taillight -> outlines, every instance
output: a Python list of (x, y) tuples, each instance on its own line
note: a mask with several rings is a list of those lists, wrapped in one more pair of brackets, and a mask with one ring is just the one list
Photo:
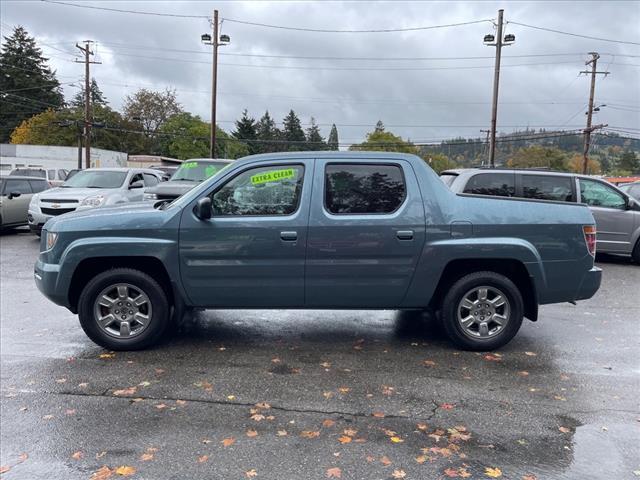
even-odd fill
[(585, 241), (588, 251), (591, 255), (595, 257), (596, 249), (596, 227), (592, 225), (583, 225), (583, 230)]

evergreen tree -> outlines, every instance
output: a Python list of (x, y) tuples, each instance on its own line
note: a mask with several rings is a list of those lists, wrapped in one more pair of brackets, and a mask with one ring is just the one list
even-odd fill
[(640, 172), (640, 162), (635, 152), (627, 150), (623, 153), (618, 163), (618, 167), (620, 170), (632, 173), (632, 174)]
[(255, 140), (257, 140), (257, 125), (255, 119), (248, 115), (247, 109), (243, 110), (242, 119), (235, 121), (236, 129), (231, 135), (237, 139), (243, 140), (247, 147), (249, 154), (261, 153), (259, 146)]
[(327, 150), (327, 145), (325, 141), (320, 132), (320, 130), (313, 117), (311, 117), (310, 127), (309, 127), (306, 132), (307, 150)]
[(304, 150), (305, 134), (302, 128), (300, 120), (292, 109), (289, 113), (283, 120), (283, 138), (289, 143), (285, 145), (285, 150), (294, 151)]
[(328, 138), (328, 149), (331, 150), (337, 151), (339, 148), (339, 143), (338, 132), (335, 124), (333, 124)]
[(381, 133), (385, 131), (385, 128), (383, 122), (380, 120), (377, 121), (374, 132), (377, 133)]
[(276, 140), (280, 140), (281, 134), (280, 130), (276, 127), (276, 123), (270, 115), (268, 111), (265, 111), (265, 113), (258, 122), (256, 126), (257, 139), (261, 141), (258, 143), (259, 153), (267, 153), (276, 152), (281, 150), (281, 145)]
[(43, 112), (49, 108), (56, 108), (64, 105), (64, 99), (60, 89), (60, 84), (47, 64), (48, 59), (43, 57), (41, 49), (37, 47), (35, 39), (29, 36), (26, 30), (22, 26), (14, 27), (12, 36), (4, 37), (5, 41), (0, 52), (0, 89), (3, 93), (0, 97), (0, 143), (6, 143), (9, 139), (10, 135), (14, 128), (35, 114)]
[[(92, 78), (90, 84), (90, 98), (91, 106), (99, 105), (104, 107), (108, 105), (108, 101), (99, 87), (95, 78)], [(70, 103), (72, 107), (80, 108), (84, 108), (85, 102), (85, 89), (83, 83), (81, 90), (75, 95)]]

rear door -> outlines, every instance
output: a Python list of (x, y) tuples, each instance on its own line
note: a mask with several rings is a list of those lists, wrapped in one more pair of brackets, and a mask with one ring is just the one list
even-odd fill
[(632, 251), (631, 237), (638, 212), (626, 209), (626, 197), (621, 193), (606, 183), (596, 180), (579, 178), (580, 194), (580, 202), (588, 204), (595, 218), (597, 229), (597, 247), (601, 252), (628, 253)]
[(307, 250), (305, 297), (307, 307), (379, 307), (398, 307), (405, 296), (425, 241), (425, 214), (416, 179), (410, 163), (400, 160), (386, 162), (359, 160), (340, 161), (335, 159), (316, 159)]
[(482, 195), (497, 196), (512, 197), (516, 195), (515, 184), (515, 172), (481, 172), (469, 178), (463, 190), (463, 193)]
[(575, 181), (574, 177), (569, 175), (536, 174), (520, 173), (519, 175), (518, 196), (529, 199), (547, 200), (569, 202), (576, 203)]
[(184, 207), (180, 229), (180, 266), (182, 280), (187, 294), (195, 305), (213, 307), (300, 307), (304, 305), (304, 271), (313, 159), (277, 161), (266, 164), (244, 166), (233, 176), (214, 188), (208, 195), (212, 198), (212, 219), (201, 220), (195, 216), (191, 206)]

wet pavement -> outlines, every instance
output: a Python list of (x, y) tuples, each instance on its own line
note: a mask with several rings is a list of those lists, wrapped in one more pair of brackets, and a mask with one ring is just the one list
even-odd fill
[(452, 478), (555, 479), (640, 479), (640, 306), (640, 268), (621, 257), (598, 258), (605, 275), (601, 291), (590, 301), (542, 307), (538, 323), (525, 321), (519, 334), (505, 349), (489, 354), (456, 351), (430, 319), (411, 312), (377, 311), (213, 311), (198, 313), (176, 337), (149, 351), (109, 353), (86, 338), (73, 314), (46, 301), (33, 285), (32, 268), (39, 246), (34, 236), (24, 233), (0, 235), (1, 395), (1, 451), (2, 479), (81, 479), (98, 478), (171, 479), (429, 479)]

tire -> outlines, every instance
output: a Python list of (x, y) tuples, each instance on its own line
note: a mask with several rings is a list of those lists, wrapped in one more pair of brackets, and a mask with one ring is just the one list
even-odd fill
[[(521, 327), (524, 311), (522, 296), (516, 285), (507, 277), (497, 273), (488, 271), (470, 273), (456, 281), (451, 287), (445, 296), (442, 306), (442, 325), (447, 335), (454, 344), (462, 349), (480, 351), (488, 351), (500, 348), (508, 343), (516, 334)], [(468, 319), (466, 329), (461, 319)], [(483, 296), (486, 300), (482, 301), (482, 289), (487, 289)]]
[(632, 258), (635, 263), (640, 264), (640, 240), (639, 238), (636, 242), (635, 246), (632, 253)]
[[(134, 269), (118, 268), (100, 273), (87, 284), (80, 296), (78, 306), (78, 314), (81, 326), (89, 338), (97, 344), (107, 349), (120, 351), (144, 349), (157, 343), (162, 337), (170, 322), (170, 307), (164, 290), (157, 281), (145, 273)], [(98, 318), (103, 318), (102, 327), (98, 321)]]

